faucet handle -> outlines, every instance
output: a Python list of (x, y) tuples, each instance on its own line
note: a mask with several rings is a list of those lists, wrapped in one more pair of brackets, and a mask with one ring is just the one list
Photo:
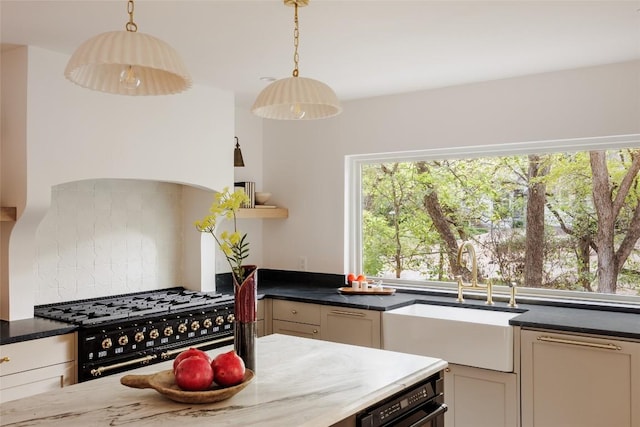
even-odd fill
[(510, 289), (510, 300), (508, 306), (513, 308), (517, 307), (516, 299), (515, 298), (516, 294), (517, 284), (515, 281), (511, 281), (508, 285)]
[(493, 281), (490, 277), (487, 281), (487, 286), (486, 284), (487, 292), (487, 296), (486, 305), (493, 305), (494, 303), (492, 299), (493, 291)]
[(464, 303), (463, 293), (463, 289), (464, 285), (463, 283), (462, 276), (460, 275), (455, 276), (458, 284), (458, 295), (456, 301), (459, 303)]

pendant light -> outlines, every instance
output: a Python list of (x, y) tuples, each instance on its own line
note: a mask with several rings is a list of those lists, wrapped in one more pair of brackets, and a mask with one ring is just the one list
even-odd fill
[(234, 151), (234, 167), (244, 167), (245, 165), (243, 159), (242, 153), (240, 148), (239, 143), (238, 137), (235, 137), (236, 143)]
[(330, 87), (322, 82), (313, 79), (300, 77), (298, 68), (299, 58), (298, 52), (299, 34), (298, 8), (308, 5), (309, 0), (284, 0), (285, 5), (294, 7), (294, 65), (293, 76), (275, 81), (265, 88), (258, 96), (251, 110), (254, 114), (263, 118), (283, 120), (304, 120), (328, 118), (338, 114), (343, 110), (336, 95)]
[(177, 52), (165, 42), (147, 34), (137, 32), (137, 26), (133, 21), (134, 1), (128, 0), (127, 5), (129, 20), (125, 26), (126, 31), (113, 31), (100, 34), (84, 42), (72, 55), (66, 67), (64, 74), (67, 79), (85, 88), (113, 94), (132, 95), (162, 95), (178, 93), (191, 87), (192, 82), (190, 76)]

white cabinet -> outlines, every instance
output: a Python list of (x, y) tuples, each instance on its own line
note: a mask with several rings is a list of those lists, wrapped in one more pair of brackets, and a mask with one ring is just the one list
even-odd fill
[(640, 343), (603, 337), (568, 334), (534, 330), (521, 330), (521, 365), (522, 427), (640, 427)]
[(381, 313), (377, 311), (330, 306), (321, 306), (321, 317), (320, 324), (322, 332), (321, 338), (324, 340), (375, 348), (381, 348)]
[(316, 304), (298, 302), (283, 300), (273, 300), (272, 304), (273, 316), (272, 328), (274, 333), (311, 338), (320, 339), (321, 335), (320, 330), (320, 306)]
[(445, 426), (450, 427), (514, 427), (518, 425), (518, 413), (517, 374), (470, 367), (461, 365), (449, 364), (444, 377), (445, 402), (449, 408), (445, 415)]
[(76, 349), (76, 333), (67, 334), (8, 344), (0, 346), (0, 359), (4, 362), (0, 363), (0, 402), (17, 399), (48, 391), (54, 390), (76, 383), (76, 365), (75, 361)]
[(381, 313), (377, 311), (315, 304), (276, 299), (271, 301), (272, 305), (272, 332), (277, 333), (319, 339), (336, 342), (375, 348), (381, 348)]

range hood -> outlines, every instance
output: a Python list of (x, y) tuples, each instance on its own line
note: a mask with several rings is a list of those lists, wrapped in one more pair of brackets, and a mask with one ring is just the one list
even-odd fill
[[(94, 92), (69, 83), (62, 75), (68, 55), (33, 47), (18, 47), (2, 51), (2, 101), (0, 206), (15, 208), (15, 221), (0, 221), (0, 319), (15, 320), (33, 317), (37, 271), (36, 233), (51, 204), (52, 189), (72, 183), (99, 180), (131, 180), (179, 184), (183, 188), (180, 205), (186, 228), (203, 214), (202, 207), (210, 205), (210, 198), (203, 200), (202, 195), (233, 185), (232, 157), (234, 129), (234, 94), (229, 92), (197, 85), (183, 94), (161, 97), (129, 97)], [(200, 235), (191, 235), (183, 240), (185, 258), (200, 260)], [(200, 289), (207, 286), (202, 277), (187, 277), (188, 285)]]

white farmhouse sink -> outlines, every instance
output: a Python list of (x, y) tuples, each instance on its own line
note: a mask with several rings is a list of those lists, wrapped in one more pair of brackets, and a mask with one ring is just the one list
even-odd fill
[(383, 312), (382, 328), (383, 332), (383, 349), (440, 358), (452, 363), (507, 372), (513, 372), (513, 330), (508, 321), (521, 313), (515, 313), (478, 309), (420, 304), (414, 304), (401, 308)]

